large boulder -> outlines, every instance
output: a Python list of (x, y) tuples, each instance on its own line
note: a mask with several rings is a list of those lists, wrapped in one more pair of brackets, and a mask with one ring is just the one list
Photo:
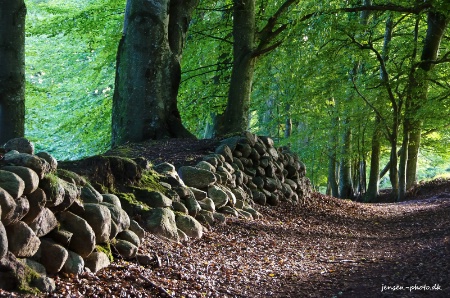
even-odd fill
[(120, 208), (122, 208), (121, 202), (119, 198), (116, 195), (112, 194), (102, 194), (103, 200), (103, 202), (112, 204), (118, 206)]
[(138, 251), (138, 247), (132, 243), (128, 241), (120, 239), (119, 239), (113, 244), (117, 252), (125, 259), (130, 259), (135, 257)]
[(16, 207), (16, 203), (12, 196), (5, 190), (4, 189), (0, 187), (0, 199), (1, 217), (1, 221), (7, 224), (11, 222)]
[(16, 199), (23, 195), (24, 189), (25, 191), (25, 184), (24, 182), (19, 176), (12, 172), (8, 171), (0, 170), (0, 187), (7, 191), (14, 199)]
[(109, 210), (111, 214), (112, 223), (111, 228), (111, 238), (113, 237), (122, 231), (128, 229), (130, 225), (130, 219), (127, 213), (122, 209), (116, 205), (111, 204), (102, 202), (101, 205), (106, 206)]
[(26, 215), (22, 218), (22, 221), (26, 222), (28, 224), (35, 220), (44, 209), (45, 207), (46, 199), (46, 195), (45, 193), (42, 189), (38, 188), (35, 191), (30, 194), (26, 195), (29, 203), (30, 209)]
[(53, 212), (48, 209), (49, 208), (44, 208), (35, 219), (28, 223), (29, 227), (35, 232), (38, 237), (41, 237), (46, 235), (52, 231), (58, 224), (58, 222)]
[(63, 228), (73, 233), (69, 246), (69, 249), (77, 253), (84, 258), (91, 254), (95, 247), (96, 241), (95, 233), (92, 228), (87, 222), (86, 220), (68, 211), (65, 211), (58, 214), (58, 218)]
[(6, 231), (8, 239), (8, 249), (17, 257), (30, 257), (34, 255), (38, 250), (41, 243), (40, 239), (36, 235), (30, 227), (26, 223), (19, 221), (14, 223), (7, 226)]
[(226, 205), (227, 205), (229, 199), (228, 196), (224, 190), (218, 186), (214, 185), (213, 185), (208, 188), (208, 197), (212, 199), (214, 203), (216, 208), (220, 208)]
[(84, 204), (84, 212), (80, 216), (85, 219), (92, 228), (95, 234), (96, 244), (105, 243), (110, 240), (111, 229), (111, 225), (112, 219), (110, 210), (106, 206), (98, 204), (92, 203)]
[(7, 166), (0, 168), (3, 170), (11, 172), (16, 174), (17, 175), (23, 180), (25, 185), (24, 189), (23, 194), (29, 194), (33, 192), (38, 188), (39, 182), (39, 176), (32, 169), (20, 166)]
[(199, 239), (202, 237), (203, 233), (203, 228), (201, 224), (194, 218), (188, 215), (181, 214), (177, 214), (176, 217), (176, 224), (179, 229), (184, 232), (187, 236), (192, 238)]
[(154, 208), (163, 207), (170, 207), (172, 204), (172, 200), (160, 192), (158, 191), (154, 191), (142, 189), (139, 189), (135, 190), (136, 199), (146, 204), (150, 207)]
[(68, 250), (68, 257), (65, 262), (61, 271), (65, 273), (78, 275), (84, 272), (84, 266), (85, 268), (84, 260), (80, 255), (72, 251)]
[(7, 165), (23, 166), (24, 167), (30, 168), (37, 173), (41, 180), (46, 174), (50, 172), (50, 167), (48, 163), (43, 159), (37, 156), (25, 153), (15, 153), (9, 154), (10, 153), (4, 155), (4, 163)]
[(145, 235), (145, 230), (141, 227), (139, 223), (134, 220), (130, 220), (130, 225), (129, 230), (133, 232), (137, 235), (140, 240), (144, 240), (143, 239)]
[(22, 137), (18, 138), (16, 138), (8, 140), (4, 145), (3, 147), (7, 152), (13, 150), (17, 151), (21, 153), (34, 154), (34, 144), (27, 139)]
[(61, 179), (59, 179), (60, 184), (64, 190), (64, 192), (63, 201), (59, 204), (51, 209), (55, 212), (59, 212), (64, 211), (71, 207), (71, 206), (75, 201), (80, 199), (80, 189), (74, 184)]
[(175, 241), (179, 241), (178, 235), (177, 228), (175, 220), (175, 214), (170, 209), (166, 208), (154, 208), (147, 213), (144, 220), (145, 220), (144, 227), (145, 228), (152, 233)]
[(46, 202), (46, 207), (52, 207), (57, 206), (63, 202), (65, 193), (64, 189), (60, 182), (60, 180), (56, 175), (52, 174), (47, 174), (44, 178), (40, 180), (39, 186), (46, 194), (47, 201)]
[(180, 177), (184, 182), (187, 185), (191, 187), (200, 188), (198, 189), (206, 188), (216, 182), (216, 176), (210, 171), (189, 166), (184, 166), (179, 169), (178, 173)]
[(197, 213), (201, 210), (201, 207), (199, 203), (195, 198), (193, 195), (191, 195), (185, 199), (185, 205), (188, 211), (188, 214), (195, 217)]
[(59, 272), (63, 267), (67, 260), (69, 255), (68, 251), (62, 246), (51, 241), (47, 240), (42, 240), (39, 255), (40, 253), (39, 261), (46, 269), (47, 273), (51, 274), (55, 274)]
[(95, 190), (93, 186), (89, 184), (87, 184), (81, 188), (81, 198), (84, 203), (101, 203), (103, 200), (103, 196), (96, 190)]
[(88, 256), (88, 257), (84, 258), (85, 266), (85, 267), (90, 269), (92, 271), (91, 272), (95, 273), (100, 270), (110, 265), (110, 261), (108, 257), (105, 253), (101, 252), (93, 252), (93, 253)]

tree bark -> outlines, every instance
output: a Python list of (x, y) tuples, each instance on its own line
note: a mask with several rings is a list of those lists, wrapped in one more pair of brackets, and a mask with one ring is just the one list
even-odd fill
[(181, 118), (177, 107), (177, 97), (181, 76), (180, 62), (190, 20), (194, 9), (198, 5), (198, 0), (157, 0), (153, 1), (135, 0), (128, 0), (124, 26), (124, 33), (119, 45), (117, 57), (115, 90), (113, 100), (112, 123), (112, 145), (116, 146), (129, 141), (136, 142), (148, 139), (158, 139), (178, 137), (195, 137), (182, 126)]
[(217, 126), (215, 130), (217, 136), (239, 133), (248, 129), (249, 117), (250, 99), (256, 58), (254, 54), (255, 48), (255, 34), (256, 30), (255, 25), (255, 0), (248, 1), (234, 1), (233, 10), (233, 36), (234, 40), (233, 47), (233, 65), (230, 83), (227, 105), (224, 114), (220, 116)]
[(418, 68), (413, 70), (410, 80), (410, 84), (408, 98), (410, 102), (407, 108), (405, 119), (405, 123), (408, 127), (409, 142), (408, 145), (408, 159), (406, 165), (406, 186), (408, 190), (417, 183), (417, 171), (418, 155), (420, 146), (421, 136), (422, 120), (417, 118), (417, 113), (428, 97), (429, 79), (430, 73), (433, 69), (434, 63), (438, 57), (439, 47), (449, 22), (449, 19), (443, 14), (432, 10), (428, 13), (427, 20), (427, 32), (422, 50), (421, 61)]
[(24, 136), (25, 113), (25, 29), (26, 7), (23, 0), (0, 0), (0, 26), (1, 30), (0, 39), (0, 145), (13, 138)]
[(370, 166), (369, 181), (367, 191), (364, 197), (364, 202), (373, 202), (377, 197), (379, 193), (379, 180), (380, 178), (379, 174), (380, 168), (381, 146), (381, 133), (379, 125), (380, 121), (379, 117), (376, 117), (374, 131), (372, 137), (371, 153)]

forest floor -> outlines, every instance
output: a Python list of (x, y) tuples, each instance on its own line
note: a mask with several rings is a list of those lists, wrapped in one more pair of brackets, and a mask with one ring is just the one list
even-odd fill
[[(140, 250), (158, 258), (154, 265), (142, 266), (134, 261), (117, 260), (109, 267), (95, 274), (87, 273), (77, 276), (56, 275), (57, 291), (45, 297), (311, 297), (450, 297), (450, 181), (440, 180), (421, 185), (410, 194), (409, 201), (398, 203), (363, 204), (334, 198), (315, 193), (305, 202), (296, 206), (285, 204), (275, 207), (255, 206), (265, 216), (260, 220), (249, 220), (228, 218), (226, 224), (210, 227), (202, 239), (182, 243), (166, 242), (148, 233)], [(183, 150), (190, 153), (189, 159), (195, 161), (197, 154), (191, 150)], [(23, 295), (7, 293), (0, 290), (0, 296)], [(158, 156), (169, 154), (171, 150), (166, 150)], [(205, 149), (211, 145), (205, 143)]]

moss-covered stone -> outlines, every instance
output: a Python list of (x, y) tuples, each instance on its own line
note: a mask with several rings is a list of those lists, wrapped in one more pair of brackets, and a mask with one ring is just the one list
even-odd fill
[(105, 253), (108, 257), (111, 263), (112, 261), (113, 263), (114, 259), (112, 252), (110, 242), (99, 245), (96, 245), (96, 250), (97, 252), (101, 252)]

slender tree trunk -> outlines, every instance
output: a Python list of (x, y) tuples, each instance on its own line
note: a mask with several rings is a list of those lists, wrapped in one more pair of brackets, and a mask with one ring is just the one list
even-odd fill
[(177, 105), (177, 97), (181, 74), (180, 63), (189, 23), (194, 9), (198, 5), (198, 0), (190, 0), (186, 1), (178, 0), (157, 0), (153, 1), (135, 0), (128, 0), (124, 26), (124, 33), (119, 45), (117, 60), (115, 90), (113, 100), (112, 123), (112, 145), (119, 145), (129, 141), (135, 142), (150, 139), (158, 139), (174, 137), (195, 137), (183, 127)]
[(233, 10), (233, 35), (234, 39), (233, 48), (233, 56), (234, 58), (229, 90), (227, 106), (225, 111), (218, 122), (216, 129), (216, 135), (220, 136), (237, 133), (247, 130), (249, 123), (249, 117), (250, 99), (256, 59), (254, 55), (255, 45), (255, 0), (250, 0), (246, 1), (234, 1)]
[(399, 172), (399, 182), (398, 195), (397, 200), (402, 202), (405, 198), (407, 190), (406, 183), (406, 164), (408, 159), (408, 155), (409, 133), (409, 129), (408, 124), (404, 123), (403, 129), (402, 154), (400, 155)]
[[(328, 185), (330, 189), (332, 197), (339, 197), (339, 186), (338, 184), (339, 178), (337, 174), (338, 172), (337, 167), (338, 165), (336, 155), (336, 150), (338, 142), (337, 133), (332, 128), (330, 131), (330, 137), (329, 135), (330, 140), (328, 146), (328, 154), (329, 158), (328, 169)], [(333, 126), (338, 124), (338, 119), (334, 117), (332, 121)]]
[(351, 129), (347, 127), (344, 132), (342, 139), (342, 153), (341, 151), (342, 156), (340, 164), (339, 186), (339, 190), (340, 198), (353, 199), (354, 194), (353, 194), (352, 171), (352, 160), (351, 156), (352, 148), (352, 133)]
[(380, 178), (379, 174), (380, 168), (381, 146), (381, 134), (379, 126), (380, 122), (379, 117), (376, 117), (375, 123), (375, 127), (373, 132), (372, 139), (370, 166), (369, 181), (367, 191), (364, 197), (364, 202), (374, 202), (377, 197), (379, 193), (379, 180)]
[(24, 136), (25, 111), (25, 29), (26, 7), (23, 0), (0, 0), (0, 26), (1, 30), (0, 39), (0, 145), (13, 138)]

